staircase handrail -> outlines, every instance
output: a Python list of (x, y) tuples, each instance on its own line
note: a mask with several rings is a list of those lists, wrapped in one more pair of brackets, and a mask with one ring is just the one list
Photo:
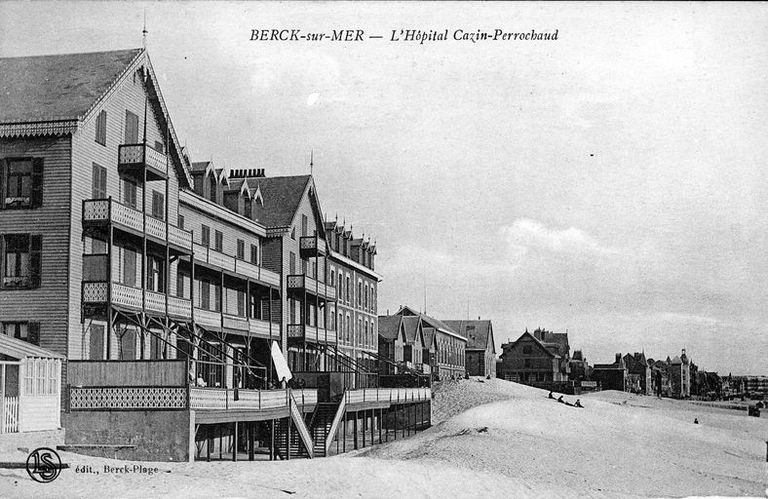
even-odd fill
[(291, 390), (289, 401), (290, 411), (291, 417), (295, 425), (304, 444), (310, 459), (314, 457), (314, 443), (299, 408), (292, 391)]
[(327, 434), (325, 444), (325, 453), (327, 456), (330, 451), (333, 441), (338, 431), (341, 420), (345, 412), (346, 408), (347, 391), (345, 390), (342, 397), (333, 420), (330, 428)]

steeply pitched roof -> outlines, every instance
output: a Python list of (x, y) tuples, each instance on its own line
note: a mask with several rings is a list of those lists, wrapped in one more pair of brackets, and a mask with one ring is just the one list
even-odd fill
[(402, 320), (401, 316), (394, 315), (392, 316), (378, 316), (378, 335), (389, 340), (395, 340), (399, 333), (400, 325)]
[(540, 341), (536, 337), (526, 330), (518, 339), (513, 342), (507, 343), (502, 346), (507, 347), (502, 355), (502, 356), (506, 354), (506, 352), (510, 350), (519, 344), (526, 337), (530, 338), (534, 344), (538, 345), (541, 350), (549, 356), (555, 358), (561, 358), (557, 353), (553, 352), (544, 344)]
[(421, 318), (425, 326), (430, 326), (436, 329), (445, 331), (465, 339), (462, 333), (458, 332), (442, 321), (428, 315), (417, 312), (408, 306), (404, 306), (395, 314), (406, 316), (417, 316)]
[(117, 51), (7, 58), (0, 58), (0, 123), (38, 122), (43, 121), (72, 120), (84, 117), (95, 103), (125, 71), (134, 59), (142, 53), (142, 48)]
[[(490, 320), (444, 320), (443, 322), (461, 335), (467, 338), (466, 350), (485, 350), (489, 343), (489, 335), (492, 335), (492, 328)], [(492, 344), (492, 349), (496, 349)]]
[(249, 187), (260, 189), (264, 200), (264, 206), (256, 205), (255, 212), (256, 219), (268, 228), (285, 227), (290, 226), (307, 185), (311, 178), (310, 174), (300, 176), (266, 177), (248, 178)]
[(406, 335), (406, 343), (413, 344), (416, 340), (418, 332), (418, 327), (421, 319), (417, 316), (403, 316), (402, 319)]

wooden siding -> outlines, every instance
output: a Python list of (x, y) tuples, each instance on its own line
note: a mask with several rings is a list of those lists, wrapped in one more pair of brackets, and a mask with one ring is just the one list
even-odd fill
[(75, 386), (187, 386), (187, 372), (186, 361), (182, 360), (170, 361), (70, 361), (67, 375), (69, 384)]
[[(67, 298), (70, 228), (70, 163), (71, 145), (69, 136), (57, 137), (0, 139), (0, 158), (24, 156), (44, 157), (43, 190), (42, 207), (32, 209), (0, 210), (0, 234), (17, 233), (42, 234), (41, 284), (39, 288), (27, 290), (0, 290), (0, 321), (38, 321), (40, 325), (40, 346), (63, 355), (67, 355), (67, 337), (70, 308)], [(79, 323), (79, 312), (73, 314)], [(77, 287), (79, 293), (79, 281)]]
[[(119, 201), (124, 201), (123, 185), (118, 174), (118, 147), (124, 143), (126, 109), (139, 116), (139, 139), (144, 139), (144, 129), (145, 91), (139, 74), (128, 74), (111, 95), (91, 114), (91, 118), (83, 122), (72, 138), (72, 165), (70, 236), (69, 258), (71, 262), (69, 285), (69, 309), (73, 311), (69, 318), (69, 358), (78, 359), (87, 354), (83, 341), (86, 332), (80, 318), (82, 267), (82, 254), (90, 252), (90, 247), (82, 243), (82, 200), (92, 198), (92, 164), (96, 163), (107, 169), (107, 195)], [(176, 225), (178, 218), (178, 190), (179, 182), (174, 169), (170, 168), (167, 203), (170, 223)], [(146, 133), (148, 144), (162, 143), (165, 150), (169, 149), (157, 123), (154, 111), (149, 107), (147, 113)], [(106, 147), (95, 142), (96, 117), (101, 109), (107, 110)], [(147, 212), (151, 213), (152, 189), (165, 195), (165, 182), (155, 181), (147, 184)], [(177, 267), (175, 263), (170, 269), (169, 290), (175, 293)], [(115, 356), (119, 350), (116, 335), (111, 335), (111, 351)], [(137, 207), (141, 210), (143, 202), (141, 185), (137, 189)]]

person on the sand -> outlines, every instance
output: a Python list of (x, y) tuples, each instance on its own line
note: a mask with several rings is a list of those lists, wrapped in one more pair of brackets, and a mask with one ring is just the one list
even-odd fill
[(549, 400), (550, 399), (554, 399), (553, 393), (551, 390), (548, 395)]
[(557, 401), (561, 403), (565, 403), (565, 401), (563, 399), (563, 395), (560, 395), (557, 400)]
[(583, 408), (582, 404), (580, 403), (580, 399), (577, 399), (574, 405), (576, 407)]

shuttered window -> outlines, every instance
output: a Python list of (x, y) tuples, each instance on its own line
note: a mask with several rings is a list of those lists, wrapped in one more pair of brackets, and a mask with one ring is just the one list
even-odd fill
[(103, 199), (107, 198), (107, 169), (95, 163), (92, 163), (92, 199)]
[(301, 235), (303, 236), (307, 236), (308, 234), (308, 219), (307, 215), (303, 214), (302, 213), (301, 220)]
[(106, 146), (106, 134), (107, 114), (105, 110), (102, 110), (98, 115), (96, 120), (95, 141), (100, 144)]
[(221, 252), (223, 251), (223, 233), (217, 230), (215, 232), (215, 250)]
[(43, 158), (7, 158), (0, 161), (0, 208), (8, 209), (35, 208), (42, 205)]
[(210, 247), (210, 228), (206, 225), (203, 224), (201, 227), (201, 244), (206, 247)]
[(137, 115), (127, 110), (126, 111), (124, 144), (135, 144), (139, 143), (139, 119)]
[(156, 191), (153, 191), (152, 200), (152, 216), (157, 219), (164, 220), (165, 218), (165, 202), (164, 195)]
[(136, 285), (137, 253), (131, 249), (125, 248), (123, 251), (123, 276), (122, 283), (127, 286), (135, 287)]
[(251, 243), (250, 248), (250, 262), (255, 265), (258, 265), (258, 246)]
[(0, 284), (4, 289), (26, 289), (39, 287), (41, 278), (41, 236), (26, 234), (7, 234), (0, 238), (0, 253), (2, 257), (0, 264), (2, 268), (2, 280)]
[(237, 258), (241, 260), (245, 260), (245, 243), (243, 240), (239, 239), (237, 241)]
[(123, 179), (123, 203), (126, 205), (135, 209), (137, 206), (137, 185), (132, 181), (128, 179)]

